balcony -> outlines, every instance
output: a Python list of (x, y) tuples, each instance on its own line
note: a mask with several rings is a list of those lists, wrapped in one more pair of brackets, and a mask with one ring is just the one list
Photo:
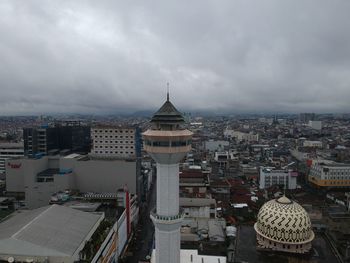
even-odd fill
[(166, 224), (172, 224), (179, 223), (183, 220), (184, 216), (184, 210), (182, 209), (180, 209), (179, 214), (171, 216), (158, 215), (155, 210), (154, 208), (151, 212), (151, 217), (154, 222)]

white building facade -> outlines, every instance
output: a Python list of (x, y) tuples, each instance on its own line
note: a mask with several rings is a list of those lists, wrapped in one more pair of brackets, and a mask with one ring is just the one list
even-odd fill
[(24, 147), (23, 143), (1, 143), (0, 146), (0, 175), (3, 174), (5, 174), (6, 168), (6, 164), (7, 160), (9, 160), (13, 158), (23, 157), (24, 155)]
[(267, 167), (261, 167), (260, 170), (259, 188), (262, 189), (268, 188), (275, 185), (283, 185), (285, 189), (289, 189), (291, 190), (296, 189), (297, 185), (297, 179), (298, 173), (291, 170), (278, 170), (273, 168)]
[(313, 129), (317, 130), (321, 130), (322, 128), (322, 121), (312, 121), (310, 120), (308, 124), (310, 128), (311, 127)]
[(258, 142), (259, 140), (259, 134), (249, 133), (238, 131), (226, 129), (224, 132), (224, 136), (227, 138), (234, 138), (239, 142), (243, 141), (252, 142)]
[(310, 147), (321, 148), (323, 147), (323, 143), (320, 141), (314, 141), (306, 140), (303, 142), (303, 146), (306, 147)]
[(135, 128), (129, 127), (123, 127), (102, 125), (91, 128), (91, 135), (93, 144), (91, 151), (91, 155), (95, 157), (110, 158), (132, 158), (136, 157)]
[(350, 187), (350, 165), (348, 164), (338, 163), (330, 161), (322, 160), (324, 161), (313, 161), (313, 164), (311, 166), (309, 176), (309, 181), (315, 185), (319, 187), (334, 187), (338, 188), (345, 187)]

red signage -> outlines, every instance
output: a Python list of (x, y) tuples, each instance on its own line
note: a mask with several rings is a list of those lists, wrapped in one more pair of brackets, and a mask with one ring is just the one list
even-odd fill
[(9, 162), (6, 164), (13, 169), (19, 169), (21, 167), (21, 163), (17, 164), (13, 164)]

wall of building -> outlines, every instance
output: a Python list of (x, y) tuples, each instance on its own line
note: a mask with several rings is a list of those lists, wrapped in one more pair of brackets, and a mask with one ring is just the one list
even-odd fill
[(248, 133), (239, 131), (231, 130), (225, 130), (224, 132), (224, 136), (228, 138), (234, 138), (238, 141), (245, 141), (250, 142), (259, 141), (259, 134)]
[[(47, 205), (52, 194), (58, 191), (62, 191), (68, 189), (77, 189), (83, 192), (115, 192), (126, 185), (131, 194), (137, 194), (140, 182), (137, 181), (140, 171), (139, 162), (135, 161), (115, 160), (90, 160), (84, 161), (74, 158), (68, 158), (50, 157), (46, 156), (39, 159), (25, 159), (13, 160), (7, 167), (7, 174), (6, 179), (8, 192), (16, 192), (25, 193), (25, 198), (27, 203), (30, 208), (41, 207), (39, 206)], [(53, 182), (37, 182), (37, 174), (49, 168), (59, 168), (59, 172), (53, 176)]]
[(24, 156), (24, 148), (23, 143), (4, 143), (0, 144), (0, 174), (5, 174), (7, 160), (11, 160), (13, 158)]
[(76, 176), (76, 184), (79, 190), (85, 192), (91, 191), (100, 192), (115, 192), (126, 184), (131, 194), (132, 193), (136, 193), (137, 188), (136, 183), (137, 166), (135, 161), (113, 160), (91, 160), (87, 161), (76, 161), (75, 165), (73, 169)]
[(221, 151), (223, 150), (225, 146), (229, 146), (229, 142), (228, 141), (218, 140), (219, 141), (210, 140), (205, 142), (205, 149), (209, 151), (210, 152)]
[(183, 208), (184, 210), (185, 217), (196, 218), (210, 218), (210, 207), (208, 206), (203, 206), (201, 207), (185, 207)]
[(113, 157), (132, 158), (136, 157), (136, 139), (140, 139), (136, 135), (136, 131), (134, 128), (114, 127), (93, 127), (91, 131), (93, 146), (90, 153), (94, 156), (109, 157)]
[(323, 146), (322, 142), (320, 141), (312, 141), (306, 140), (303, 142), (303, 146), (306, 147), (311, 147), (322, 148)]
[(338, 163), (322, 162), (319, 161), (312, 164), (308, 178), (311, 183), (319, 187), (350, 187), (350, 165), (346, 165)]
[(291, 171), (267, 169), (264, 167), (260, 168), (259, 188), (262, 189), (268, 188), (274, 185), (284, 185), (286, 188), (291, 190), (296, 189), (297, 185), (297, 178), (296, 174)]
[(322, 121), (309, 121), (309, 127), (311, 127), (313, 129), (317, 130), (321, 130), (322, 128)]

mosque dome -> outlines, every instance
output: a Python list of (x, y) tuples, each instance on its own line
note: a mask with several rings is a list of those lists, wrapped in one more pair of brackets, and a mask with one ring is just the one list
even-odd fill
[(257, 222), (254, 226), (257, 236), (258, 247), (289, 252), (300, 253), (307, 253), (311, 248), (311, 242), (314, 238), (314, 234), (312, 228), (309, 216), (305, 209), (300, 205), (284, 196), (283, 197), (269, 201), (262, 206), (258, 214)]

